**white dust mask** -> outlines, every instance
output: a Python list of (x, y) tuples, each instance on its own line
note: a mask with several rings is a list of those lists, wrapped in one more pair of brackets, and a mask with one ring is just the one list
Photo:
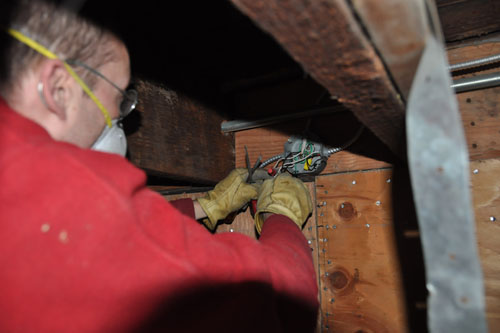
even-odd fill
[(118, 122), (118, 120), (112, 120), (112, 127), (105, 126), (104, 130), (92, 146), (91, 149), (93, 150), (105, 152), (118, 154), (122, 156), (126, 156), (127, 147), (127, 143), (125, 134), (121, 126)]

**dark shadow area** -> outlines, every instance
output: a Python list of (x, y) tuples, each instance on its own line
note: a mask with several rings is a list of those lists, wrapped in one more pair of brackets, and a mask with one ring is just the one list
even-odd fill
[(424, 261), (417, 217), (413, 199), (409, 171), (408, 166), (403, 163), (394, 164), (392, 183), (393, 217), (397, 249), (402, 273), (402, 280), (404, 289), (409, 328), (410, 332), (421, 333), (428, 332), (427, 323), (427, 294)]
[(297, 299), (276, 293), (269, 285), (257, 282), (246, 282), (246, 283), (215, 285), (194, 288), (189, 290), (180, 290), (174, 294), (166, 296), (165, 299), (147, 319), (132, 331), (137, 332), (215, 332), (219, 333), (226, 332), (252, 333), (273, 332), (293, 332), (302, 333), (315, 332), (316, 318), (317, 313), (315, 309)]
[(7, 61), (6, 57), (8, 56), (5, 51), (9, 44), (14, 42), (13, 38), (5, 32), (5, 29), (8, 29), (10, 26), (11, 13), (15, 7), (15, 0), (2, 0), (0, 3), (0, 28), (2, 31), (0, 34), (0, 78), (6, 78), (8, 74), (8, 71), (6, 67)]
[(129, 49), (131, 57), (133, 76), (138, 76), (153, 82), (157, 82), (177, 91), (185, 94), (219, 111), (232, 107), (230, 99), (234, 92), (254, 86), (258, 86), (263, 82), (277, 82), (302, 75), (301, 67), (268, 35), (255, 26), (252, 21), (238, 10), (227, 0), (203, 1), (196, 0), (178, 1), (143, 1), (138, 4), (128, 5), (92, 0), (86, 0), (80, 13), (117, 33), (125, 42)]
[(478, 75), (482, 74), (480, 72), (486, 71), (494, 69), (498, 69), (500, 66), (500, 61), (490, 63), (479, 66), (457, 70), (456, 70), (452, 72), (452, 76), (461, 76), (468, 75), (476, 73)]

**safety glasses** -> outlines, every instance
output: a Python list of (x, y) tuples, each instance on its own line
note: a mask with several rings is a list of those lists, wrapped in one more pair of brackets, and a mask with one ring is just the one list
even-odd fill
[(80, 61), (71, 59), (66, 61), (69, 65), (82, 67), (90, 72), (106, 81), (121, 93), (123, 97), (122, 101), (119, 108), (119, 121), (126, 117), (128, 114), (134, 110), (138, 102), (138, 94), (135, 89), (131, 89), (123, 90), (97, 70), (91, 67)]

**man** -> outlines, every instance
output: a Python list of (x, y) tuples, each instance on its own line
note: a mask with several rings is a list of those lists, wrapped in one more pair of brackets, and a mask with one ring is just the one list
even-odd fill
[[(38, 1), (21, 1), (6, 33), (12, 39), (5, 53), (7, 65), (0, 84), (0, 286), (0, 332), (115, 332), (130, 331), (211, 332), (306, 332), (314, 330), (318, 305), (316, 280), (309, 247), (300, 230), (312, 209), (307, 190), (297, 179), (284, 175), (268, 180), (261, 186), (246, 184), (246, 171), (237, 168), (203, 198), (195, 202), (184, 200), (170, 203), (145, 187), (145, 175), (119, 155), (95, 151), (91, 148), (123, 153), (123, 135), (116, 123), (134, 107), (137, 98), (133, 91), (126, 91), (130, 76), (128, 52), (122, 42), (113, 35), (62, 9)], [(212, 234), (193, 218), (204, 218), (208, 227), (213, 229), (218, 220), (239, 209), (252, 198), (258, 198), (256, 226), (261, 235), (259, 242), (237, 233)]]

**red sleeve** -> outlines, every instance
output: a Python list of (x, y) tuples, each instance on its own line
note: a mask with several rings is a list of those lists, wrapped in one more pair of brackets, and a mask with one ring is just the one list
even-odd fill
[[(242, 292), (245, 296), (245, 304), (236, 304), (224, 302), (223, 311), (235, 311), (239, 309), (260, 318), (260, 324), (275, 330), (268, 330), (260, 326), (254, 328), (253, 332), (274, 332), (283, 330), (285, 332), (314, 332), (318, 305), (317, 286), (311, 251), (305, 238), (297, 226), (289, 218), (279, 215), (273, 215), (265, 221), (259, 242), (240, 233), (223, 233), (213, 235), (195, 221), (191, 220), (170, 219), (167, 224), (161, 225), (154, 223), (155, 219), (148, 216), (162, 213), (144, 209), (147, 216), (143, 216), (145, 231), (155, 238), (167, 254), (174, 251), (183, 262), (189, 262), (196, 271), (202, 272), (207, 288), (230, 290), (237, 293)], [(174, 239), (168, 235), (185, 235)], [(220, 295), (210, 297), (220, 301)], [(244, 286), (244, 291), (240, 291), (237, 286)], [(143, 192), (140, 196), (149, 194)], [(158, 206), (159, 211), (163, 207)]]
[(195, 213), (194, 209), (193, 200), (189, 198), (185, 198), (187, 199), (183, 199), (173, 200), (169, 201), (176, 209), (185, 215), (194, 219), (195, 217)]
[(2, 160), (0, 178), (0, 281), (2, 287), (0, 331), (49, 332), (121, 332), (125, 331), (220, 332), (314, 332), (318, 305), (316, 279), (310, 250), (300, 230), (285, 216), (272, 216), (265, 223), (259, 241), (238, 233), (212, 234), (196, 221), (176, 209), (160, 195), (145, 188), (145, 174), (120, 157), (79, 149), (71, 145), (54, 142), (39, 126), (35, 129), (27, 119), (22, 126), (4, 118), (0, 125), (0, 152)]

